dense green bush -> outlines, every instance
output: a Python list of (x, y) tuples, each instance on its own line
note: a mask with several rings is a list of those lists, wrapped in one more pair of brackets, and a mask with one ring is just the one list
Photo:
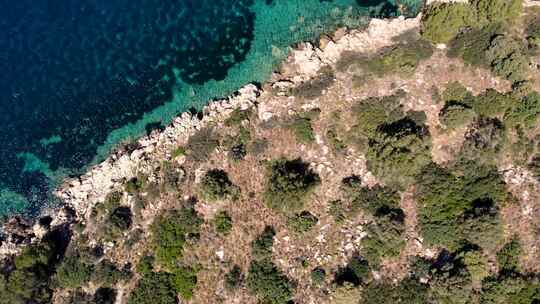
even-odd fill
[(222, 234), (228, 234), (232, 228), (233, 224), (232, 219), (229, 214), (225, 211), (220, 211), (222, 212), (217, 213), (213, 220), (214, 228), (215, 226), (216, 231)]
[(521, 101), (513, 104), (507, 111), (504, 116), (504, 123), (511, 127), (515, 127), (520, 126), (526, 129), (531, 128), (536, 126), (536, 123), (540, 114), (540, 93), (536, 92), (533, 92), (524, 97)]
[(376, 269), (380, 267), (381, 258), (390, 258), (399, 256), (400, 252), (404, 248), (406, 243), (405, 238), (405, 230), (404, 217), (402, 211), (396, 214), (395, 211), (388, 210), (389, 213), (385, 214), (378, 214), (373, 222), (366, 226), (366, 231), (367, 235), (362, 240), (361, 244), (362, 246), (361, 253), (367, 260), (372, 267)]
[(363, 210), (369, 214), (377, 216), (386, 214), (396, 209), (399, 209), (399, 203), (400, 199), (399, 194), (388, 187), (377, 185), (370, 188), (362, 186), (359, 177), (354, 176), (343, 179), (341, 188), (345, 197), (349, 203), (349, 209), (353, 215), (359, 210)]
[(153, 226), (156, 262), (161, 265), (169, 268), (173, 268), (182, 256), (185, 242), (189, 239), (197, 238), (202, 221), (198, 216), (195, 210), (190, 207), (185, 207), (179, 210), (169, 212), (157, 218)]
[(463, 253), (463, 262), (471, 276), (472, 281), (477, 284), (481, 283), (483, 279), (489, 276), (489, 263), (488, 259), (481, 251), (477, 250), (471, 250)]
[(103, 230), (104, 228), (105, 239), (109, 240), (113, 240), (119, 237), (127, 230), (131, 227), (132, 223), (132, 218), (133, 216), (130, 208), (126, 206), (121, 206), (114, 209), (110, 214), (104, 225)]
[(540, 283), (537, 277), (527, 277), (519, 275), (515, 275), (513, 276), (491, 277), (485, 280), (482, 289), (480, 300), (482, 304), (532, 304), (540, 302)]
[(474, 295), (471, 275), (463, 262), (462, 258), (459, 258), (454, 255), (447, 252), (443, 251), (438, 258), (437, 261), (434, 265), (433, 275), (431, 277), (429, 294), (434, 303), (446, 303), (465, 304), (474, 303), (473, 300)]
[(418, 215), (421, 232), (427, 244), (446, 247), (450, 250), (458, 249), (464, 241), (482, 243), (476, 245), (483, 245), (496, 246), (501, 241), (500, 226), (497, 209), (497, 203), (503, 201), (505, 194), (504, 183), (494, 167), (480, 167), (468, 162), (469, 167), (462, 165), (461, 169), (453, 172), (433, 164), (426, 167), (418, 177), (417, 189), (418, 205)]
[(268, 168), (266, 187), (264, 194), (264, 199), (267, 206), (272, 209), (284, 212), (292, 212), (301, 210), (309, 196), (320, 182), (319, 176), (309, 168), (308, 164), (299, 159), (292, 160), (280, 159), (272, 162)]
[(491, 117), (499, 116), (504, 113), (507, 109), (512, 107), (520, 101), (510, 94), (503, 94), (493, 89), (488, 89), (483, 93), (477, 96), (474, 99), (472, 106), (475, 112), (482, 116)]
[(272, 226), (266, 226), (263, 232), (253, 241), (251, 245), (252, 249), (252, 258), (255, 260), (270, 259), (272, 255), (273, 239), (276, 233)]
[(397, 303), (418, 304), (423, 304), (428, 303), (428, 286), (410, 278), (406, 278), (397, 285), (375, 281), (373, 281), (366, 286), (363, 290), (360, 303), (367, 304), (393, 304)]
[(374, 97), (363, 100), (352, 107), (352, 114), (355, 120), (355, 125), (353, 128), (354, 132), (360, 133), (362, 136), (371, 137), (376, 133), (378, 127), (384, 124), (388, 124), (401, 119), (404, 115), (401, 105), (399, 103), (399, 99), (403, 97), (403, 93), (399, 93), (395, 95), (386, 96), (379, 98)]
[(57, 258), (63, 254), (54, 244), (49, 242), (46, 237), (41, 243), (33, 244), (24, 247), (21, 253), (14, 257), (14, 263), (15, 269), (7, 263), (8, 268), (3, 267), (0, 273), (0, 304), (22, 304), (33, 303), (42, 304), (49, 303), (53, 292), (51, 278), (53, 276), (57, 262)]
[(511, 37), (507, 35), (500, 35), (491, 40), (490, 46), (486, 52), (486, 58), (491, 65), (493, 72), (497, 75), (505, 78), (513, 82), (518, 82), (526, 79), (529, 63), (529, 59), (525, 51), (523, 43), (517, 39)]
[(521, 12), (522, 8), (522, 0), (474, 0), (469, 3), (437, 3), (429, 5), (425, 10), (422, 19), (422, 36), (434, 43), (446, 43), (453, 39), (462, 30), (468, 28), (473, 28), (477, 29), (505, 22), (514, 22)]
[(287, 223), (290, 228), (294, 231), (298, 233), (303, 233), (307, 232), (313, 228), (318, 222), (318, 218), (314, 215), (307, 211), (303, 211), (299, 213), (289, 217)]
[(491, 25), (479, 29), (477, 28), (471, 28), (463, 31), (458, 35), (449, 43), (449, 47), (447, 53), (448, 57), (461, 57), (465, 63), (475, 66), (490, 67), (491, 63), (486, 56), (486, 51), (490, 48), (492, 39), (502, 32), (499, 25)]
[(183, 299), (188, 300), (192, 298), (194, 289), (197, 282), (196, 269), (182, 265), (177, 267), (171, 272), (148, 272), (143, 275), (130, 295), (128, 302), (130, 304), (177, 304), (177, 294), (181, 295)]
[(433, 54), (433, 50), (430, 44), (422, 40), (418, 40), (407, 44), (399, 44), (383, 50), (378, 56), (371, 58), (364, 63), (361, 63), (360, 66), (366, 69), (370, 73), (380, 77), (387, 74), (393, 74), (398, 73), (407, 75), (413, 73), (416, 69), (420, 61), (430, 58)]
[(519, 259), (522, 253), (522, 249), (517, 236), (509, 242), (504, 245), (502, 249), (497, 252), (497, 262), (501, 273), (502, 272), (519, 272), (520, 268), (520, 264)]
[(177, 303), (176, 299), (177, 295), (172, 285), (171, 279), (171, 275), (167, 273), (157, 273), (151, 272), (140, 279), (132, 293), (130, 295), (128, 302), (130, 304), (175, 304)]
[(363, 258), (359, 256), (355, 255), (348, 262), (346, 266), (338, 269), (335, 274), (334, 280), (337, 285), (341, 286), (351, 284), (354, 286), (359, 286), (360, 284), (369, 282), (372, 278), (371, 277), (371, 271), (368, 261)]
[(131, 278), (132, 274), (129, 268), (118, 269), (117, 265), (108, 260), (104, 260), (95, 266), (91, 275), (91, 281), (95, 284), (102, 286), (109, 287), (113, 286), (119, 282), (127, 280)]
[(366, 156), (368, 169), (375, 175), (388, 185), (394, 187), (405, 187), (414, 181), (414, 177), (423, 167), (431, 162), (431, 141), (426, 127), (417, 125), (415, 122), (408, 118), (404, 118), (398, 121), (380, 126), (376, 136), (371, 138)]
[(437, 3), (428, 6), (425, 10), (422, 17), (422, 26), (421, 33), (424, 38), (434, 43), (447, 43), (459, 33), (459, 31), (466, 27), (475, 26), (477, 22), (474, 10), (472, 8), (468, 3)]
[(267, 258), (267, 259), (252, 261), (249, 270), (246, 281), (248, 289), (251, 292), (263, 303), (274, 304), (287, 304), (292, 299), (294, 287), (287, 277), (283, 274), (271, 260)]
[(244, 279), (243, 274), (241, 269), (238, 265), (234, 265), (231, 269), (225, 276), (225, 285), (229, 290), (233, 290), (237, 288), (242, 284)]
[(475, 10), (478, 20), (480, 24), (496, 23), (501, 22), (508, 21), (512, 22), (516, 20), (519, 16), (522, 10), (522, 0), (474, 0), (470, 2), (472, 6)]
[(454, 129), (460, 127), (469, 125), (474, 119), (476, 115), (474, 111), (469, 108), (459, 104), (447, 104), (442, 110), (439, 114), (440, 121), (444, 125), (449, 129)]
[(324, 283), (326, 276), (326, 272), (323, 268), (319, 267), (317, 267), (312, 270), (310, 275), (312, 283), (318, 285)]
[(83, 263), (78, 256), (69, 256), (64, 258), (64, 259), (57, 269), (55, 279), (58, 284), (61, 288), (76, 288), (81, 286), (89, 281), (94, 270), (94, 266)]
[(225, 199), (234, 199), (238, 196), (239, 192), (239, 188), (232, 183), (229, 178), (227, 173), (220, 169), (213, 169), (206, 172), (201, 181), (200, 186), (200, 193), (203, 198), (208, 201), (213, 201)]
[(480, 165), (495, 165), (498, 163), (500, 153), (502, 152), (506, 142), (506, 133), (503, 124), (497, 119), (495, 119), (480, 117), (472, 125), (470, 130), (465, 135), (465, 140), (456, 159), (456, 163), (474, 161)]
[(527, 26), (526, 33), (526, 38), (528, 42), (529, 46), (533, 51), (537, 52), (540, 46), (540, 18), (536, 17), (531, 20)]

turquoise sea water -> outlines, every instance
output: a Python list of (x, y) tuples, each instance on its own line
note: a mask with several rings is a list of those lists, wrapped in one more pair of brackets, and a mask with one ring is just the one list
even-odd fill
[(331, 31), (340, 26), (359, 27), (366, 25), (370, 17), (389, 17), (404, 13), (411, 16), (416, 14), (423, 2), (416, 0), (401, 2), (374, 0), (192, 0), (99, 0), (84, 5), (79, 0), (17, 1), (0, 0), (0, 32), (8, 34), (0, 37), (0, 66), (4, 72), (0, 76), (0, 140), (3, 144), (0, 152), (0, 215), (21, 212), (34, 212), (50, 201), (50, 190), (66, 176), (81, 174), (88, 166), (103, 160), (118, 143), (138, 137), (157, 127), (166, 126), (177, 114), (190, 109), (199, 109), (210, 100), (228, 95), (249, 82), (264, 82), (287, 54), (289, 46), (297, 42), (316, 39), (320, 34)]

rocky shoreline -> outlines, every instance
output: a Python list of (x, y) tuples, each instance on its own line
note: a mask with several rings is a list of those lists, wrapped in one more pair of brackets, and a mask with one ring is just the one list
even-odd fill
[[(68, 179), (55, 191), (55, 195), (63, 200), (63, 204), (53, 209), (44, 210), (41, 216), (32, 223), (18, 217), (11, 218), (3, 225), (4, 237), (0, 241), (0, 259), (19, 252), (22, 246), (39, 240), (46, 232), (59, 227), (67, 227), (79, 219), (84, 219), (98, 202), (102, 202), (107, 194), (115, 187), (134, 177), (139, 173), (149, 173), (161, 160), (170, 160), (173, 149), (179, 145), (185, 144), (191, 135), (206, 126), (225, 120), (236, 109), (255, 108), (261, 120), (269, 120), (274, 115), (272, 110), (276, 105), (271, 104), (272, 99), (259, 98), (267, 91), (295, 86), (316, 76), (321, 68), (328, 65), (335, 66), (343, 52), (352, 51), (369, 53), (394, 43), (394, 38), (413, 30), (419, 30), (421, 15), (414, 18), (372, 19), (366, 28), (355, 30), (338, 29), (333, 35), (321, 37), (318, 47), (308, 43), (300, 43), (296, 49), (292, 49), (288, 57), (282, 65), (279, 72), (274, 74), (261, 89), (252, 83), (241, 88), (230, 97), (212, 102), (202, 109), (202, 116), (186, 112), (174, 119), (172, 123), (162, 131), (157, 131), (117, 150), (101, 163), (93, 167), (80, 177)], [(182, 156), (174, 161), (183, 162)]]

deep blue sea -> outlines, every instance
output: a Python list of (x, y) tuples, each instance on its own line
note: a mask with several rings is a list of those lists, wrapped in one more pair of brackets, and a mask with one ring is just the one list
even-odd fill
[(112, 148), (120, 142), (130, 140), (169, 123), (174, 116), (189, 109), (199, 109), (210, 100), (228, 95), (248, 82), (263, 82), (286, 55), (290, 45), (300, 41), (311, 40), (340, 26), (361, 27), (373, 16), (415, 15), (422, 4), (420, 0), (279, 0), (0, 0), (0, 215), (35, 212), (50, 202), (50, 191), (64, 178), (82, 173), (87, 166), (103, 160)]

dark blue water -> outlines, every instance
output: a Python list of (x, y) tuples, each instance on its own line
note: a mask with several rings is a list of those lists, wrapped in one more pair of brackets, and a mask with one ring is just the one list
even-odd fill
[[(291, 14), (312, 14), (313, 20), (324, 18), (324, 12), (347, 5), (356, 10), (357, 14), (394, 16), (398, 14), (397, 3), (383, 1), (323, 0), (113, 0), (0, 0), (0, 190), (0, 214), (39, 209), (49, 198), (50, 189), (62, 176), (79, 174), (96, 156), (112, 132), (139, 121), (143, 115), (169, 103), (176, 92), (187, 86), (202, 88), (209, 83), (227, 83), (231, 69), (245, 61), (248, 55), (255, 56), (254, 43), (258, 49), (285, 42), (278, 32), (266, 38), (267, 44), (261, 44), (261, 35), (282, 28), (283, 8), (292, 2)], [(256, 30), (256, 21), (271, 20), (264, 30)], [(218, 97), (229, 92), (214, 89), (209, 97)], [(148, 130), (159, 125), (161, 121), (146, 125)], [(272, 19), (265, 14), (281, 15)], [(164, 123), (171, 117), (163, 117)], [(334, 21), (333, 26), (341, 25)], [(415, 8), (408, 12), (414, 14)]]

